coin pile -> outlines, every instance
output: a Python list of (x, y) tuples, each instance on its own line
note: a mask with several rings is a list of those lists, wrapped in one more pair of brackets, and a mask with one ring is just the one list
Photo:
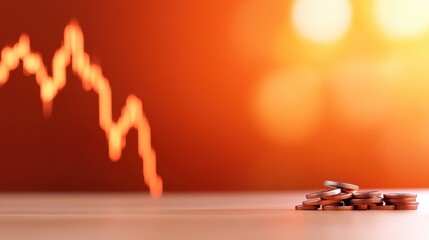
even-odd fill
[(379, 191), (372, 191), (358, 192), (359, 186), (353, 184), (328, 180), (324, 181), (324, 186), (328, 187), (331, 189), (312, 193), (306, 195), (307, 200), (303, 201), (301, 205), (294, 206), (296, 210), (317, 210), (320, 208), (323, 210), (335, 210), (339, 211), (344, 210), (415, 210), (418, 208), (417, 195), (408, 193), (387, 193), (383, 194)]

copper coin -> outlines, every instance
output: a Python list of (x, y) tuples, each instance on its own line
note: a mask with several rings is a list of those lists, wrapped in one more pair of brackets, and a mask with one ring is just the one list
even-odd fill
[(367, 191), (365, 192), (359, 192), (353, 193), (353, 197), (356, 198), (360, 199), (369, 198), (379, 197), (381, 196), (381, 192), (379, 191)]
[(380, 203), (384, 200), (383, 199), (379, 197), (377, 197), (375, 198), (358, 199), (351, 199), (350, 202), (352, 205), (366, 205)]
[(398, 206), (399, 205), (419, 205), (419, 202), (394, 202), (396, 203), (392, 203), (392, 205)]
[(352, 194), (357, 192), (357, 190), (353, 190), (342, 188), (341, 187), (341, 192), (344, 193), (351, 193)]
[(302, 205), (296, 205), (295, 208), (295, 210), (316, 210), (320, 207), (316, 205), (306, 205), (308, 206)]
[(395, 206), (393, 205), (369, 205), (369, 210), (395, 210)]
[(326, 204), (323, 206), (344, 206), (344, 202), (340, 201), (341, 202), (337, 202), (332, 204)]
[(356, 210), (367, 210), (368, 209), (368, 205), (355, 205), (354, 208)]
[(323, 191), (316, 192), (308, 194), (306, 196), (307, 199), (311, 199), (320, 198), (326, 196), (331, 196), (336, 195), (341, 193), (341, 189), (337, 188), (336, 189), (332, 189)]
[(328, 187), (345, 188), (343, 189), (354, 190), (358, 190), (359, 188), (359, 186), (353, 184), (341, 182), (333, 181), (329, 180), (325, 180), (327, 181), (324, 181), (324, 185)]
[(417, 210), (418, 206), (419, 205), (396, 205), (395, 208), (397, 210)]
[(388, 199), (409, 198), (417, 198), (417, 194), (403, 193), (385, 193), (384, 196), (384, 198)]
[(354, 209), (353, 206), (340, 206), (324, 205), (326, 206), (322, 206), (322, 210), (328, 210), (339, 211), (352, 210)]
[(324, 196), (321, 198), (326, 199), (341, 200), (349, 199), (353, 197), (352, 193), (341, 193), (336, 195), (330, 196)]
[(416, 200), (416, 198), (405, 198), (399, 199), (401, 198), (396, 199), (395, 198), (391, 199), (384, 199), (385, 202), (392, 203), (402, 203), (415, 202)]
[(310, 200), (303, 201), (302, 204), (303, 205), (307, 206), (308, 205), (325, 205), (332, 204), (340, 202), (339, 200), (328, 200), (312, 199), (308, 199)]

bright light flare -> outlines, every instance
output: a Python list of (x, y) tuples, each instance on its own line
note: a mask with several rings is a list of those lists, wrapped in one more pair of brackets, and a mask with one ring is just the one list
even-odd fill
[(292, 11), (292, 21), (295, 28), (303, 37), (316, 42), (329, 42), (337, 40), (342, 37), (350, 25), (352, 12), (349, 0), (295, 0)]
[(427, 31), (429, 23), (429, 0), (376, 0), (375, 5), (375, 17), (382, 30), (389, 36), (395, 38), (402, 38), (415, 37), (420, 35)]

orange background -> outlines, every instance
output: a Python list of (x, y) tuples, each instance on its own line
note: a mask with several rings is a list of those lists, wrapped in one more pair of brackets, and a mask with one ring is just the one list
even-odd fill
[[(195, 0), (129, 1), (29, 1), (17, 0), (0, 2), (0, 47), (15, 43), (22, 32), (30, 35), (32, 50), (42, 53), (45, 63), (49, 63), (62, 40), (64, 27), (72, 19), (78, 19), (85, 36), (85, 49), (102, 68), (112, 87), (114, 119), (118, 117), (127, 96), (134, 93), (141, 99), (152, 129), (153, 146), (157, 152), (158, 172), (163, 178), (166, 191), (271, 190), (318, 188), (325, 179), (349, 181), (365, 187), (379, 188), (398, 187), (429, 187), (429, 178), (425, 176), (429, 158), (429, 101), (428, 93), (429, 34), (409, 40), (390, 40), (382, 35), (371, 17), (371, 4), (352, 1), (353, 14), (351, 24), (343, 39), (331, 44), (317, 44), (300, 37), (291, 24), (290, 17), (292, 1), (199, 1)], [(127, 138), (127, 145), (119, 162), (109, 162), (107, 144), (104, 134), (98, 125), (98, 100), (95, 94), (83, 91), (80, 83), (69, 69), (67, 85), (54, 101), (52, 118), (44, 119), (38, 86), (33, 77), (24, 76), (21, 65), (0, 89), (0, 191), (134, 191), (147, 190), (141, 177), (141, 162), (138, 158), (136, 132), (132, 131)], [(279, 99), (257, 102), (268, 78), (277, 73), (289, 81), (279, 88)], [(306, 74), (317, 76), (317, 83), (307, 82)]]

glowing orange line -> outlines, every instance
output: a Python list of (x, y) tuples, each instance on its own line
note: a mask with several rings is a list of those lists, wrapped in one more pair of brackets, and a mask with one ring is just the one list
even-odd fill
[(1, 52), (0, 71), (0, 86), (9, 80), (9, 72), (17, 68), (21, 59), (22, 60), (24, 73), (30, 75), (35, 75), (36, 81), (40, 87), (41, 99), (43, 103), (45, 116), (49, 116), (52, 108), (52, 102), (58, 93), (66, 84), (66, 67), (71, 63), (72, 69), (77, 76), (81, 79), (84, 89), (88, 91), (92, 90), (98, 94), (99, 98), (99, 123), (101, 128), (105, 131), (108, 142), (109, 150), (109, 156), (112, 161), (117, 161), (121, 156), (122, 150), (126, 145), (125, 138), (131, 128), (135, 128), (138, 133), (138, 153), (143, 162), (143, 175), (145, 183), (149, 188), (152, 196), (160, 196), (163, 190), (162, 179), (156, 174), (156, 155), (154, 150), (151, 145), (151, 135), (149, 123), (143, 112), (141, 100), (133, 95), (128, 96), (117, 123), (112, 120), (112, 101), (111, 88), (109, 82), (103, 75), (100, 66), (90, 63), (90, 57), (84, 50), (84, 43), (82, 30), (78, 24), (72, 21), (64, 30), (64, 41), (61, 47), (56, 51), (52, 60), (52, 76), (49, 76), (40, 54), (31, 51), (30, 46), (30, 40), (28, 35), (22, 34), (18, 42), (12, 47), (4, 47)]

